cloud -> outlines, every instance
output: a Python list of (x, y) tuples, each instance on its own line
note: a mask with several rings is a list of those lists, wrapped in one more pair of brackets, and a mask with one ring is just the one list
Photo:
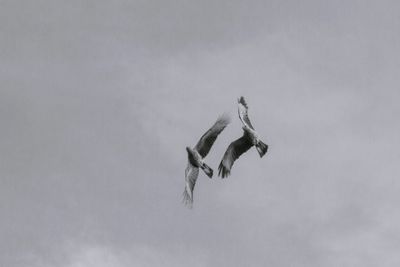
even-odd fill
[[(2, 3), (1, 15), (0, 74), (1, 167), (0, 210), (0, 265), (15, 267), (38, 265), (63, 267), (100, 266), (255, 266), (395, 266), (399, 219), (396, 212), (399, 199), (398, 134), (399, 96), (397, 3), (347, 2), (345, 6), (340, 2), (254, 1), (244, 4), (239, 1), (165, 2), (157, 1), (70, 2), (61, 4), (43, 0), (33, 4), (8, 1)], [(195, 208), (189, 212), (180, 204), (186, 160), (185, 146), (194, 144), (223, 111), (236, 116), (236, 98), (243, 94), (249, 102), (252, 121), (262, 137), (271, 147), (267, 156), (260, 160), (255, 151), (248, 152), (234, 165), (231, 177), (227, 180), (199, 178), (195, 193)], [(228, 144), (242, 134), (239, 121), (234, 119), (216, 142), (205, 161), (216, 169)]]
[(39, 267), (47, 267), (51, 266), (58, 267), (118, 267), (139, 266), (148, 267), (164, 265), (165, 266), (185, 266), (189, 265), (194, 266), (204, 266), (205, 262), (200, 253), (188, 254), (183, 257), (176, 257), (170, 253), (174, 248), (162, 249), (146, 245), (136, 245), (128, 249), (120, 250), (111, 247), (95, 245), (82, 246), (82, 244), (75, 244), (69, 243), (64, 250), (64, 259), (63, 261), (48, 263), (36, 259), (36, 263), (31, 262), (32, 266)]

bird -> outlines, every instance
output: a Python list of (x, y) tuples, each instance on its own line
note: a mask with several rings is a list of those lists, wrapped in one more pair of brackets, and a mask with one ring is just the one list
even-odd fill
[(193, 192), (195, 184), (199, 174), (199, 168), (201, 168), (208, 177), (212, 179), (213, 173), (213, 169), (204, 162), (204, 158), (206, 157), (218, 136), (225, 128), (230, 122), (230, 117), (226, 112), (220, 116), (210, 129), (205, 133), (203, 135), (195, 146), (192, 148), (188, 146), (186, 149), (188, 156), (188, 161), (187, 166), (185, 172), (185, 188), (183, 194), (183, 202), (191, 208), (193, 204)]
[(237, 159), (243, 154), (249, 150), (253, 146), (255, 146), (261, 159), (266, 153), (268, 149), (268, 145), (263, 142), (259, 139), (258, 135), (249, 119), (248, 114), (248, 106), (243, 96), (238, 99), (238, 114), (240, 119), (242, 123), (243, 135), (238, 139), (232, 142), (228, 147), (222, 159), (218, 168), (218, 175), (224, 178), (229, 176), (231, 171), (232, 166)]

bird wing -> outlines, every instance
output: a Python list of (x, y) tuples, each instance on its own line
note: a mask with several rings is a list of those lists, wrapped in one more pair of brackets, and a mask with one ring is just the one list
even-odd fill
[(202, 157), (205, 157), (209, 152), (216, 139), (218, 136), (230, 122), (230, 116), (226, 114), (222, 114), (217, 120), (214, 124), (200, 139), (196, 145), (195, 148)]
[(240, 138), (232, 142), (228, 147), (222, 159), (218, 169), (219, 171), (218, 175), (223, 177), (224, 178), (228, 176), (229, 176), (231, 169), (232, 166), (236, 159), (237, 159), (244, 153), (250, 149), (253, 145), (250, 138), (247, 133), (248, 132), (244, 132), (243, 136)]
[(242, 95), (238, 101), (238, 111), (239, 117), (243, 124), (254, 130), (254, 128), (252, 125), (248, 116), (248, 106), (243, 96)]
[(193, 202), (193, 192), (194, 188), (199, 172), (199, 168), (193, 166), (189, 161), (186, 169), (185, 172), (185, 189), (183, 193), (183, 202), (187, 205), (191, 207)]

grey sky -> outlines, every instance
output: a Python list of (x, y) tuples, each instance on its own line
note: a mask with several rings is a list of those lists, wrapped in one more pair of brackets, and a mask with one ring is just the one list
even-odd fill
[[(0, 150), (0, 265), (11, 267), (229, 266), (400, 266), (400, 199), (399, 134), (400, 4), (395, 1), (48, 1), (0, 1)], [(255, 149), (248, 152), (234, 165), (231, 176), (227, 180), (211, 179), (201, 173), (196, 186), (194, 209), (189, 211), (181, 203), (186, 163), (185, 146), (194, 144), (222, 112), (231, 112), (233, 121), (217, 140), (206, 161), (215, 171), (228, 144), (242, 134), (236, 110), (236, 99), (243, 94), (249, 103), (251, 119), (262, 138), (270, 145), (269, 153), (260, 160)]]

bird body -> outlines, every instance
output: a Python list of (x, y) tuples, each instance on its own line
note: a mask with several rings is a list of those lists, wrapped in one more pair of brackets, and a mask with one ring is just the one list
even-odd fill
[(201, 167), (204, 163), (203, 159), (200, 155), (196, 150), (189, 147), (186, 147), (186, 148), (188, 155), (188, 159), (190, 163), (196, 167)]
[(248, 137), (251, 141), (253, 145), (256, 145), (259, 141), (258, 135), (256, 131), (245, 125), (244, 124), (242, 128), (244, 132), (246, 132)]
[(205, 164), (203, 159), (199, 153), (198, 152), (198, 151), (189, 147), (186, 147), (186, 149), (188, 153), (188, 157), (189, 163), (195, 167), (200, 168), (204, 171), (209, 178), (212, 178), (213, 174), (213, 170), (206, 164)]

